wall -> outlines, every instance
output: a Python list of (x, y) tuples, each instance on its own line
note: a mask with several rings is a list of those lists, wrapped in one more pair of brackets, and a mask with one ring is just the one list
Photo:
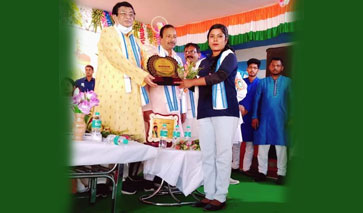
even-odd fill
[[(238, 62), (238, 68), (240, 72), (242, 71), (246, 71), (247, 67), (247, 61), (251, 58), (256, 58), (260, 60), (261, 61), (260, 70), (258, 74), (259, 79), (260, 78), (264, 78), (266, 75), (266, 62), (266, 57), (267, 55), (266, 50), (269, 48), (286, 46), (293, 45), (292, 39), (292, 35), (290, 34), (281, 34), (281, 35), (275, 38), (263, 41), (256, 41), (250, 42), (240, 46), (236, 47), (236, 54)], [(246, 73), (245, 77), (248, 74)]]
[[(254, 41), (235, 46), (234, 47), (238, 62), (238, 69), (244, 76), (242, 77), (247, 77), (246, 69), (247, 67), (247, 61), (251, 58), (256, 58), (261, 61), (260, 70), (258, 74), (258, 78), (264, 78), (266, 75), (266, 57), (267, 55), (266, 50), (269, 48), (285, 46), (293, 45), (292, 39), (292, 33), (285, 33), (273, 38), (268, 40), (260, 41)], [(202, 51), (202, 58), (209, 54), (210, 54), (210, 50), (208, 51)], [(184, 63), (184, 53), (177, 53), (182, 58)]]

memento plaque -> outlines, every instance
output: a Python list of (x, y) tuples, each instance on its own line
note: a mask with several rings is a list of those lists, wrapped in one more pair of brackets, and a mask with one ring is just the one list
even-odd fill
[(173, 58), (169, 56), (165, 57), (161, 57), (157, 55), (154, 55), (148, 59), (147, 66), (147, 68), (150, 74), (155, 78), (153, 82), (159, 85), (176, 85), (175, 81), (176, 82), (182, 80), (178, 77), (177, 70), (178, 66), (178, 62)]

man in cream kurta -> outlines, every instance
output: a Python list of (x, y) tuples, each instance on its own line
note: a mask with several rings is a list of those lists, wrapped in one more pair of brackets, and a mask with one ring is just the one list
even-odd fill
[[(167, 114), (173, 114), (178, 115), (179, 121), (180, 131), (182, 131), (182, 123), (184, 122), (186, 114), (185, 96), (183, 96), (182, 90), (177, 86), (157, 86), (149, 89), (150, 97), (150, 103), (143, 107), (145, 119), (146, 122), (148, 122), (150, 113), (158, 113), (166, 115)], [(165, 25), (160, 31), (160, 38), (161, 36), (160, 45), (157, 49), (157, 54), (162, 57), (170, 56), (174, 58), (178, 63), (181, 67), (183, 64), (181, 58), (173, 50), (176, 44), (176, 32), (175, 28), (171, 25)], [(183, 106), (180, 104), (184, 102)]]
[(149, 85), (153, 87), (157, 85), (152, 82), (153, 77), (141, 68), (145, 66), (146, 56), (145, 56), (140, 43), (133, 35), (132, 27), (135, 17), (135, 13), (132, 7), (122, 6), (113, 10), (112, 16), (115, 21), (115, 26), (106, 28), (102, 31), (98, 47), (98, 69), (96, 75), (96, 81), (95, 90), (100, 101), (99, 106), (95, 109), (100, 113), (103, 124), (108, 127), (113, 131), (118, 131), (124, 134), (131, 135), (132, 139), (142, 142), (146, 141), (143, 117), (142, 112), (142, 102), (148, 102), (148, 96), (145, 90), (143, 91), (142, 86)]

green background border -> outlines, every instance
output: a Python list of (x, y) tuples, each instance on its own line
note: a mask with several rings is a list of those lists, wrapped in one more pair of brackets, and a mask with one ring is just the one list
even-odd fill
[[(358, 212), (361, 207), (362, 180), (360, 174), (361, 164), (362, 122), (361, 88), (361, 76), (360, 67), (362, 45), (359, 18), (362, 6), (351, 1), (341, 2), (323, 1), (310, 1), (299, 14), (304, 20), (296, 25), (297, 32), (298, 48), (294, 53), (295, 68), (294, 93), (294, 129), (292, 133), (296, 139), (295, 148), (295, 159), (289, 164), (289, 187), (288, 202), (282, 212)], [(67, 56), (69, 37), (70, 33), (63, 30), (59, 20), (60, 1), (28, 2), (19, 2), (6, 5), (2, 2), (3, 14), (3, 21), (1, 37), (3, 54), (2, 67), (2, 102), (1, 107), (3, 116), (2, 147), (1, 161), (3, 166), (1, 174), (2, 212), (69, 212), (69, 194), (70, 186), (67, 176), (68, 144), (65, 135), (65, 121), (66, 116), (59, 90), (59, 80), (67, 70), (69, 63)], [(304, 1), (296, 0), (301, 7)]]

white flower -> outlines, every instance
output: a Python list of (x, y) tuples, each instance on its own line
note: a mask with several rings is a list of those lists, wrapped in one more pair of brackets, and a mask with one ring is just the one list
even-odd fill
[(77, 96), (78, 95), (80, 91), (78, 87), (74, 90), (73, 96)]

